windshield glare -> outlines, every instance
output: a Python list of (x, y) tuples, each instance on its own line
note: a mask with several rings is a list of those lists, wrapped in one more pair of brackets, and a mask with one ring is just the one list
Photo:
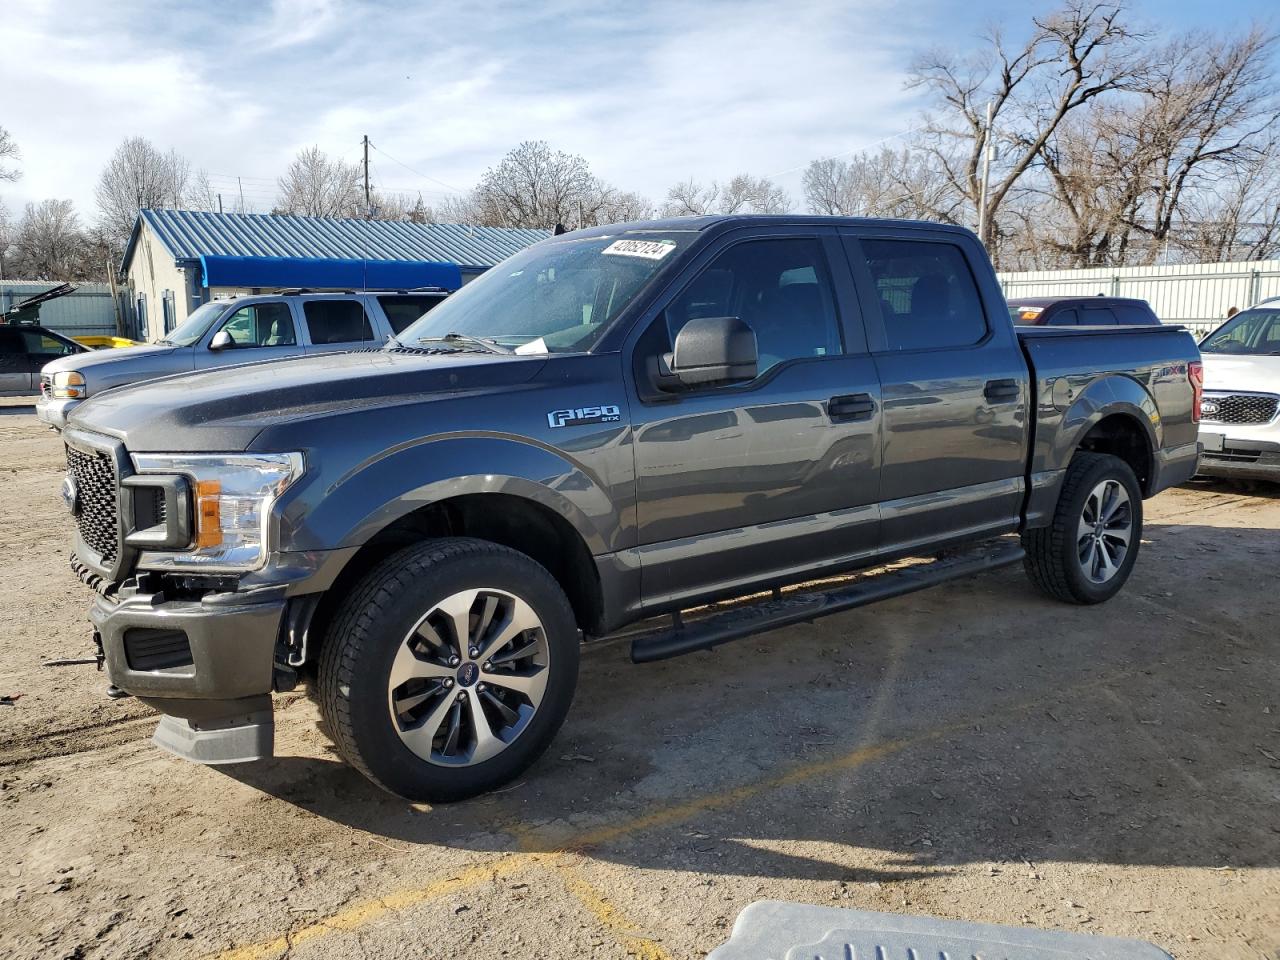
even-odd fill
[(1269, 355), (1280, 355), (1280, 309), (1259, 309), (1255, 308), (1239, 314), (1201, 342), (1200, 349), (1203, 353)]
[(157, 342), (180, 346), (189, 346), (196, 343), (202, 338), (214, 321), (228, 305), (228, 300), (207, 302), (198, 308), (181, 324)]
[(609, 325), (674, 254), (688, 243), (692, 233), (668, 232), (629, 232), (625, 236), (597, 237), (540, 244), (510, 258), (475, 279), (401, 333), (397, 339), (408, 348), (453, 333), (488, 340), (524, 355), (589, 351)]

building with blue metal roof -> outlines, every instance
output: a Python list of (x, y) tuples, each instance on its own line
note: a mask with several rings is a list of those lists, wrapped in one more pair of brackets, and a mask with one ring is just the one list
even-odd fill
[(126, 288), (134, 335), (141, 339), (156, 338), (183, 321), (190, 312), (207, 300), (285, 288), (336, 289), (401, 289), (430, 286), (452, 289), (551, 233), (547, 230), (499, 228), (453, 224), (149, 209), (141, 211), (124, 252), (119, 273)]

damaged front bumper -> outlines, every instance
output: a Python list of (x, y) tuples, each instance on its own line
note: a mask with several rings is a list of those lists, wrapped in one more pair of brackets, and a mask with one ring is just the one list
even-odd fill
[(210, 593), (197, 600), (171, 600), (163, 594), (137, 593), (127, 596), (95, 596), (89, 617), (101, 642), (106, 671), (113, 686), (142, 700), (164, 714), (153, 742), (182, 758), (208, 764), (243, 762), (272, 756), (274, 732), (271, 698), (274, 680), (275, 654), (287, 603), (284, 588), (268, 588), (254, 591)]

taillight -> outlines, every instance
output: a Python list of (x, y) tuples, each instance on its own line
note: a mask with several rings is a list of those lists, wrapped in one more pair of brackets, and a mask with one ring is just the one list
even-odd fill
[(1193, 392), (1192, 417), (1194, 423), (1199, 423), (1201, 419), (1201, 407), (1203, 396), (1203, 364), (1201, 360), (1188, 362), (1188, 379), (1191, 385)]

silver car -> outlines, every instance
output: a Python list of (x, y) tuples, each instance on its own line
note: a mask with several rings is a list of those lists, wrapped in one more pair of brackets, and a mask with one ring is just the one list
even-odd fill
[(349, 293), (299, 293), (248, 296), (205, 303), (162, 339), (152, 344), (65, 356), (43, 366), (40, 375), (41, 394), (36, 406), (38, 419), (61, 431), (70, 412), (87, 398), (114, 387), (207, 368), (324, 352), (342, 351), (381, 345), (439, 303), (447, 294), (442, 290), (432, 290)]

